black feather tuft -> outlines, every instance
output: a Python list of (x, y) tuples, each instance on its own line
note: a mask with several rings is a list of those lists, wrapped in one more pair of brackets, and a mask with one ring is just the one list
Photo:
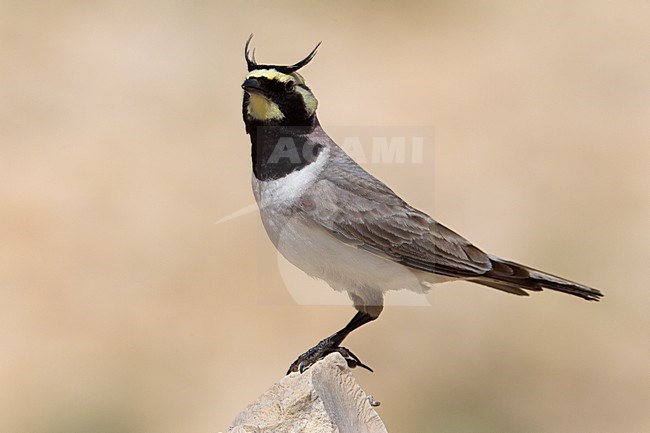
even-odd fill
[(314, 57), (318, 49), (322, 42), (319, 42), (313, 50), (302, 60), (290, 66), (274, 65), (258, 65), (255, 59), (255, 48), (251, 52), (249, 48), (253, 35), (252, 33), (247, 40), (245, 46), (245, 57), (247, 64), (248, 71), (250, 72), (256, 69), (274, 69), (282, 73), (289, 74), (296, 72), (310, 62)]

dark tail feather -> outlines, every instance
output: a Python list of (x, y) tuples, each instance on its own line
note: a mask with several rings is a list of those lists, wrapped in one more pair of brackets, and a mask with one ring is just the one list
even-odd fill
[(518, 295), (528, 295), (527, 291), (540, 291), (543, 289), (549, 289), (580, 297), (587, 300), (594, 301), (598, 301), (603, 295), (599, 290), (552, 275), (529, 267), (492, 256), (489, 257), (492, 263), (492, 270), (480, 277), (471, 280), (471, 281), (503, 291)]

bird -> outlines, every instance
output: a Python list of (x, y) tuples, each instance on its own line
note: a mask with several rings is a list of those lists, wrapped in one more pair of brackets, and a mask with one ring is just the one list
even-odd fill
[(340, 352), (350, 367), (361, 367), (373, 371), (341, 343), (351, 332), (378, 318), (383, 309), (384, 294), (393, 290), (410, 290), (417, 293), (426, 293), (434, 283), (458, 280), (468, 281), (519, 296), (547, 289), (597, 302), (603, 295), (601, 291), (485, 252), (463, 237), (407, 203), (385, 184), (366, 171), (341, 149), (320, 125), (317, 115), (318, 100), (298, 71), (313, 60), (320, 43), (303, 59), (292, 65), (257, 64), (254, 51), (250, 51), (251, 34), (243, 48), (248, 72), (242, 85), (243, 93), (242, 113), (246, 132), (250, 136), (252, 165), (252, 187), (265, 231), (276, 248), (287, 260), (310, 276), (324, 281), (335, 290), (347, 293), (356, 311), (352, 319), (340, 330), (325, 338), (297, 358), (286, 373), (302, 372), (330, 353)]

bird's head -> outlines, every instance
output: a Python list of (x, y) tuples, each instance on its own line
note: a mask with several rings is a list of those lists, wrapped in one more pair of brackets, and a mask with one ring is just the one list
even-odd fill
[(248, 73), (242, 85), (244, 90), (243, 107), (243, 115), (247, 128), (252, 125), (313, 126), (317, 120), (315, 114), (318, 102), (302, 77), (297, 71), (312, 60), (320, 43), (302, 60), (291, 66), (263, 65), (256, 63), (254, 53), (249, 51), (252, 34), (245, 44), (245, 57), (248, 68)]

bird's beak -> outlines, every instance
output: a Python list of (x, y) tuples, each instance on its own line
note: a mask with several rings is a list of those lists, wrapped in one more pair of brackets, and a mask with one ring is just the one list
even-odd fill
[(252, 94), (258, 94), (263, 96), (264, 92), (262, 87), (259, 81), (255, 78), (250, 78), (246, 80), (243, 82), (242, 87), (247, 93)]

